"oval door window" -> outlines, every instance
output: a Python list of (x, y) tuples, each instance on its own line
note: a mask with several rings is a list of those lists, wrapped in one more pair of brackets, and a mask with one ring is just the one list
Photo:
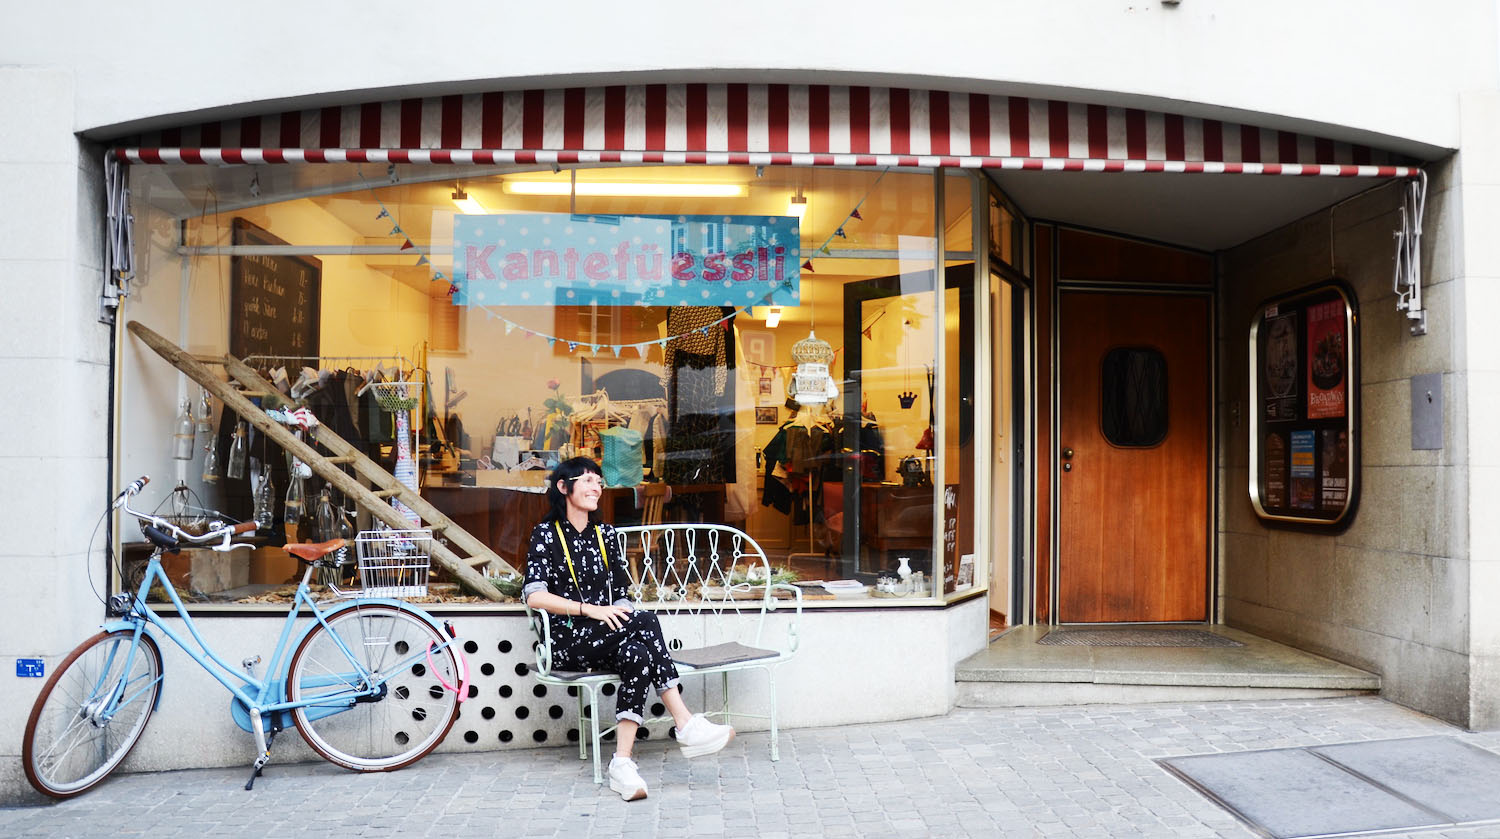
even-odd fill
[(1116, 447), (1151, 447), (1163, 442), (1168, 430), (1166, 360), (1159, 350), (1149, 347), (1120, 347), (1109, 350), (1103, 358), (1101, 373), (1101, 430), (1107, 441)]

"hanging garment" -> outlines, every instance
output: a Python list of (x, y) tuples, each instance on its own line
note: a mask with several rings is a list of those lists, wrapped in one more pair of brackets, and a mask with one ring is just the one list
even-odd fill
[(666, 328), (669, 335), (679, 336), (667, 342), (664, 353), (664, 366), (669, 372), (677, 369), (676, 356), (680, 352), (712, 357), (714, 387), (712, 391), (714, 395), (723, 395), (729, 363), (727, 348), (727, 331), (719, 321), (725, 316), (722, 308), (709, 306), (679, 306), (668, 309)]

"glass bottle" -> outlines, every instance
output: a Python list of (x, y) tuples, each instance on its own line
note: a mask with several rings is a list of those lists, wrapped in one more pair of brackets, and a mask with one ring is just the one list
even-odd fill
[(320, 541), (327, 541), (337, 538), (337, 523), (333, 506), (331, 502), (330, 490), (325, 486), (321, 491), (316, 508), (316, 522), (317, 534), (315, 538)]
[(214, 431), (211, 399), (206, 389), (201, 389), (196, 421), (196, 432), (201, 435), (211, 435)]
[(295, 468), (289, 471), (288, 487), (284, 502), (284, 523), (289, 526), (294, 526), (298, 524), (302, 515), (305, 498), (303, 480)]
[(247, 427), (244, 421), (239, 421), (236, 425), (227, 462), (226, 474), (228, 478), (237, 480), (244, 478), (246, 462), (248, 455)]
[(173, 440), (173, 459), (189, 461), (193, 459), (196, 442), (196, 433), (195, 426), (188, 399), (183, 399), (180, 404), (180, 409), (175, 425)]
[(210, 433), (205, 446), (205, 456), (202, 474), (202, 479), (205, 483), (214, 484), (218, 482), (221, 476), (220, 461), (218, 454), (218, 448), (216, 436)]
[(253, 518), (259, 530), (268, 531), (274, 527), (274, 507), (275, 491), (271, 476), (271, 471), (268, 464), (260, 470), (258, 484), (255, 490)]

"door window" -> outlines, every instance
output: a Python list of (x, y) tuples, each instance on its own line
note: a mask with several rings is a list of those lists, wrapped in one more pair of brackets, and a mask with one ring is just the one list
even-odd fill
[(1167, 432), (1167, 382), (1165, 358), (1159, 350), (1151, 347), (1119, 347), (1109, 350), (1104, 356), (1101, 373), (1101, 429), (1107, 441), (1116, 447), (1152, 447), (1162, 442)]

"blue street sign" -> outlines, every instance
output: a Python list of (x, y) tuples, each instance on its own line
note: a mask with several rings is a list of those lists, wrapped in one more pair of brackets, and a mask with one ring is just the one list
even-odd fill
[(16, 661), (16, 677), (42, 677), (44, 674), (44, 660), (39, 658), (18, 658)]

